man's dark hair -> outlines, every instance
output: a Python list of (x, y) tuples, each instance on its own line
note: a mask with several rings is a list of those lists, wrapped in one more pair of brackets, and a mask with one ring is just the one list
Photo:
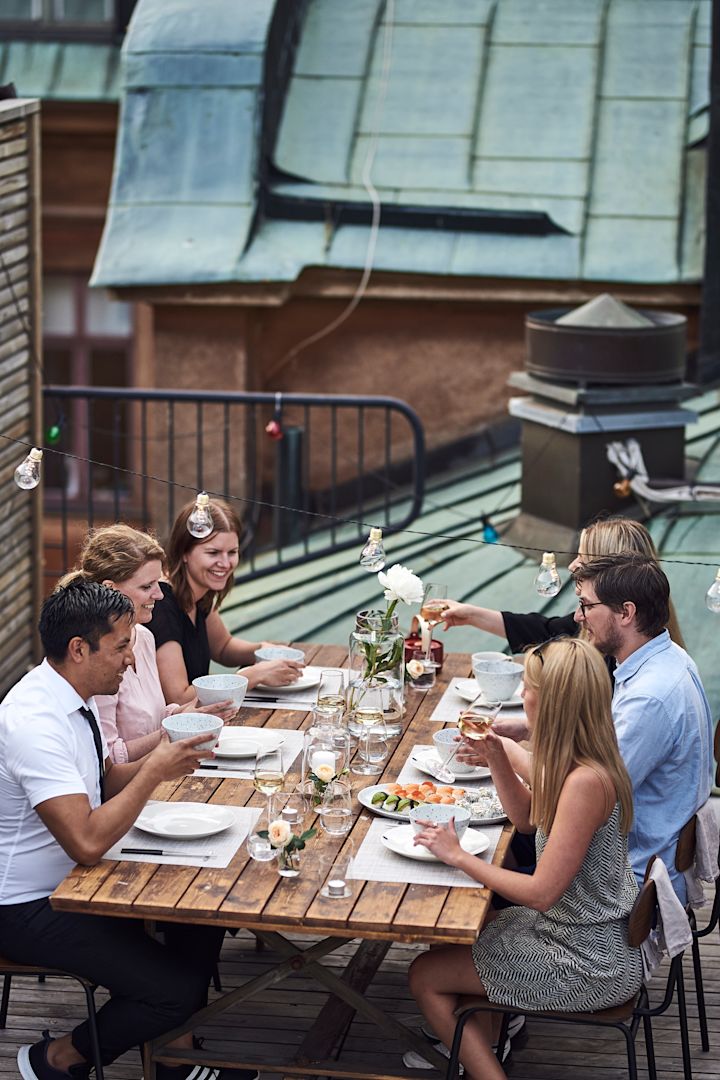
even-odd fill
[(132, 601), (120, 591), (95, 582), (79, 580), (58, 589), (46, 598), (42, 606), (39, 622), (39, 631), (44, 651), (48, 658), (58, 662), (65, 660), (70, 639), (80, 637), (88, 642), (92, 651), (97, 651), (101, 637), (111, 632), (111, 623), (123, 616), (134, 615), (134, 606)]
[(639, 556), (609, 556), (590, 558), (574, 572), (573, 577), (576, 582), (588, 581), (592, 584), (598, 600), (616, 612), (620, 612), (624, 602), (632, 602), (636, 609), (636, 629), (649, 638), (657, 636), (666, 627), (669, 617), (669, 597), (670, 591), (668, 579), (656, 561)]

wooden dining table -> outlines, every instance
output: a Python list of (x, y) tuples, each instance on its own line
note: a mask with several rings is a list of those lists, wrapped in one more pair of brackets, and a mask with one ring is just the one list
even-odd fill
[[(339, 853), (346, 843), (358, 848), (374, 817), (353, 799), (356, 816), (349, 836), (336, 838), (320, 831), (302, 854), (307, 868), (295, 879), (279, 877), (276, 864), (250, 860), (244, 842), (224, 870), (142, 862), (103, 860), (91, 868), (76, 867), (54, 891), (50, 902), (58, 910), (141, 919), (152, 922), (174, 922), (248, 929), (278, 960), (273, 968), (216, 998), (185, 1025), (144, 1047), (144, 1080), (154, 1080), (156, 1061), (253, 1067), (292, 1076), (323, 1076), (391, 1080), (408, 1074), (344, 1067), (334, 1053), (356, 1011), (405, 1049), (415, 1049), (443, 1073), (448, 1062), (417, 1032), (367, 1000), (364, 993), (393, 942), (421, 943), (430, 946), (452, 943), (473, 944), (484, 922), (492, 895), (486, 887), (447, 887), (380, 881), (356, 881), (350, 899), (320, 896), (321, 879), (309, 869), (320, 854)], [(166, 1048), (169, 1041), (295, 974), (315, 980), (329, 993), (326, 1002), (286, 1061), (240, 1060), (233, 1056), (213, 1056), (209, 1049), (180, 1051)], [(408, 691), (402, 736), (394, 744), (381, 781), (396, 779), (414, 744), (430, 742), (438, 724), (429, 720), (451, 678), (470, 674), (468, 654), (448, 654), (435, 688), (425, 693)], [(264, 797), (253, 790), (251, 779), (192, 776), (159, 786), (154, 798), (242, 806), (262, 806)], [(313, 714), (276, 708), (242, 708), (237, 722), (270, 728), (303, 729), (310, 725)], [(301, 644), (308, 664), (324, 667), (342, 667), (348, 656), (343, 647)], [(319, 961), (347, 944), (350, 938), (360, 943), (341, 974)], [(503, 863), (513, 830), (505, 825), (492, 860)], [(296, 759), (288, 781), (299, 781), (300, 759)], [(354, 778), (353, 790), (366, 785), (366, 778)], [(314, 939), (304, 947), (303, 936)]]

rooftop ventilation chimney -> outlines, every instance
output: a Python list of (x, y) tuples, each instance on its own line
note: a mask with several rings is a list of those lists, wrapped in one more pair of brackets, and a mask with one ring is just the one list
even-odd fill
[(508, 534), (513, 543), (558, 550), (572, 550), (579, 530), (601, 511), (630, 514), (638, 511), (635, 502), (619, 497), (612, 488), (618, 476), (606, 458), (606, 443), (634, 436), (639, 440), (650, 475), (658, 478), (680, 480), (685, 476), (685, 428), (696, 416), (678, 404), (697, 391), (684, 382), (686, 317), (672, 313), (634, 309), (605, 293), (576, 309), (555, 309), (531, 313), (526, 318), (526, 371), (513, 373), (508, 382), (530, 395), (510, 399), (509, 412), (522, 421), (522, 480), (521, 513)]

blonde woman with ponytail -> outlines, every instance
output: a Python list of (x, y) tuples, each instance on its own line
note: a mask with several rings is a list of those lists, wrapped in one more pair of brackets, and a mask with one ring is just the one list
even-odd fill
[[(601, 656), (595, 648), (579, 638), (547, 641), (527, 655), (524, 700), (532, 741), (532, 755), (490, 731), (482, 745), (465, 743), (459, 754), (463, 760), (488, 765), (505, 810), (519, 832), (536, 832), (537, 865), (532, 875), (501, 868), (468, 855), (460, 846), (454, 829), (429, 825), (414, 839), (442, 861), (465, 872), (473, 880), (506, 897), (512, 904), (487, 924), (474, 946), (447, 946), (431, 950), (416, 959), (410, 969), (410, 986), (422, 1011), (446, 1046), (452, 1042), (456, 1011), (461, 995), (486, 996), (490, 1002), (526, 1009), (576, 1011), (608, 1008), (630, 999), (643, 978), (640, 954), (627, 940), (627, 923), (638, 889), (628, 858), (627, 835), (633, 819), (632, 785), (619, 753), (610, 708), (610, 685)], [(497, 1080), (505, 1075), (492, 1051), (492, 1034), (489, 1014), (479, 1014), (466, 1026), (460, 1056), (467, 1077)], [(527, 776), (529, 788), (516, 774)]]
[(154, 638), (145, 625), (151, 620), (155, 604), (164, 598), (159, 583), (165, 563), (164, 551), (154, 537), (123, 524), (116, 524), (95, 530), (86, 536), (77, 567), (59, 582), (58, 589), (77, 579), (93, 581), (117, 589), (132, 600), (135, 608), (134, 665), (126, 670), (117, 695), (95, 697), (111, 760), (118, 763), (138, 760), (153, 749), (160, 740), (161, 721), (164, 717), (180, 711), (209, 711), (228, 720), (236, 710), (230, 701), (217, 706), (198, 708), (196, 701), (183, 705), (165, 703), (157, 667)]

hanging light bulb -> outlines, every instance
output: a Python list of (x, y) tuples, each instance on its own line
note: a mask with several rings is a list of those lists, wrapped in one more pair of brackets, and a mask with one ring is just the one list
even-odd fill
[(386, 562), (386, 555), (382, 540), (382, 530), (376, 527), (372, 527), (367, 542), (362, 550), (360, 557), (360, 566), (369, 573), (381, 571), (384, 567)]
[(483, 540), (488, 543), (497, 543), (499, 540), (499, 535), (496, 529), (490, 520), (489, 516), (481, 513), (481, 521), (483, 528)]
[(552, 552), (544, 552), (539, 571), (535, 579), (535, 587), (539, 595), (546, 597), (553, 597), (557, 595), (561, 588), (561, 580), (556, 567), (555, 554)]
[(204, 492), (200, 492), (197, 496), (195, 507), (189, 516), (187, 522), (187, 527), (191, 535), (199, 539), (203, 539), (210, 535), (214, 528), (213, 520), (209, 508), (209, 496)]
[(720, 614), (720, 569), (718, 569), (715, 579), (707, 591), (705, 598), (706, 607), (714, 614)]
[(14, 475), (14, 480), (18, 487), (24, 490), (28, 490), (36, 488), (40, 481), (40, 465), (43, 456), (43, 452), (36, 448), (32, 448), (25, 459), (16, 469)]

